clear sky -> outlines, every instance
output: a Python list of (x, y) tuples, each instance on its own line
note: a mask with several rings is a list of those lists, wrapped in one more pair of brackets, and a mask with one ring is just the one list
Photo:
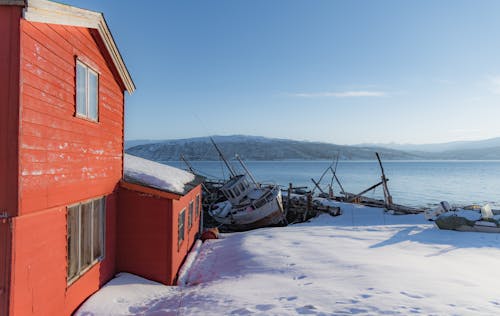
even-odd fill
[(136, 85), (137, 91), (126, 99), (126, 139), (166, 139), (208, 135), (242, 134), (348, 144), (373, 142), (426, 143), (482, 139), (500, 136), (500, 1), (453, 1), (355, 1), (231, 0), (201, 1), (61, 0), (67, 4), (103, 12)]

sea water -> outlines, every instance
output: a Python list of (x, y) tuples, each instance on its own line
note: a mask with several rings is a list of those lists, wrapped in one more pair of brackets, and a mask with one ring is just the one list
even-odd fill
[[(389, 180), (388, 187), (395, 203), (422, 207), (435, 205), (441, 201), (447, 201), (451, 204), (459, 206), (490, 203), (496, 208), (500, 208), (500, 161), (384, 161), (383, 165), (386, 176)], [(310, 189), (315, 188), (311, 178), (317, 182), (323, 173), (332, 163), (331, 161), (247, 161), (245, 163), (258, 182), (280, 184), (285, 190), (291, 182), (295, 187), (306, 186)], [(377, 161), (339, 161), (336, 167), (336, 174), (345, 190), (352, 193), (358, 193), (381, 181), (381, 170)], [(193, 168), (201, 174), (210, 178), (228, 178), (228, 170), (221, 161), (192, 161)], [(336, 181), (332, 181), (332, 172), (327, 172), (319, 185), (326, 193), (329, 184), (333, 185), (334, 194), (339, 194), (340, 189)], [(380, 186), (364, 195), (368, 197), (383, 198), (382, 186)], [(185, 169), (186, 165), (182, 162), (169, 161), (162, 163)], [(238, 172), (244, 172), (237, 161), (230, 162)]]

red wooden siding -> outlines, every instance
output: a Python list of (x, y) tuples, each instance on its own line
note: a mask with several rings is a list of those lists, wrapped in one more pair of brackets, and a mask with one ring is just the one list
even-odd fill
[[(171, 216), (173, 230), (172, 231), (172, 237), (173, 243), (171, 243), (172, 248), (170, 250), (172, 261), (170, 275), (172, 276), (171, 283), (175, 283), (177, 279), (177, 274), (186, 256), (189, 252), (195, 241), (195, 237), (199, 231), (200, 219), (197, 215), (196, 204), (196, 196), (201, 194), (201, 185), (198, 186), (180, 199), (173, 201), (173, 207), (172, 218)], [(186, 211), (185, 224), (184, 240), (179, 247), (177, 241), (178, 239), (178, 216), (184, 207)], [(193, 220), (191, 228), (189, 228), (188, 223), (189, 204), (192, 200), (194, 209), (193, 214)]]
[(116, 193), (106, 199), (106, 255), (103, 261), (95, 265), (67, 288), (66, 254), (66, 207), (59, 207), (15, 218), (13, 222), (13, 259), (14, 263), (12, 271), (13, 276), (11, 294), (11, 315), (69, 315), (89, 296), (96, 291), (114, 275), (114, 249), (116, 241), (114, 233), (116, 218)]
[(157, 197), (122, 188), (119, 192), (120, 197), (119, 202), (120, 215), (117, 220), (117, 271), (122, 272), (129, 272), (159, 282), (166, 283), (170, 276), (168, 275), (169, 267), (169, 260), (167, 251), (168, 245), (172, 242), (168, 233), (171, 229), (168, 224), (168, 217), (172, 210), (171, 200)]
[[(21, 49), (22, 92), (21, 97), (22, 110), (20, 135), (21, 179), (20, 187), (21, 213), (26, 214), (56, 206), (64, 205), (112, 192), (121, 177), (122, 168), (123, 130), (123, 91), (118, 79), (114, 76), (111, 65), (101, 53), (97, 44), (88, 29), (68, 26), (28, 22), (21, 19)], [(75, 64), (76, 56), (99, 73), (99, 123), (75, 117)]]
[[(0, 33), (2, 37), (0, 44), (0, 216), (10, 217), (17, 215), (18, 197), (18, 142), (19, 102), (19, 52), (20, 48), (19, 23), (22, 8), (15, 6), (0, 6)], [(0, 315), (7, 315), (9, 307), (10, 283), (11, 236), (9, 219), (0, 219)]]
[(0, 42), (0, 179), (0, 213), (7, 212), (10, 216), (14, 216), (17, 212), (17, 198), (18, 164), (17, 160), (18, 148), (19, 98), (19, 48), (20, 44), (19, 27), (19, 21), (22, 9), (16, 6), (0, 6), (0, 34), (2, 34), (2, 39)]
[[(19, 215), (13, 219), (11, 290), (10, 295), (10, 311), (12, 315), (69, 315), (87, 298), (113, 277), (115, 269), (117, 198), (116, 188), (122, 176), (123, 128), (123, 107), (124, 97), (121, 81), (114, 74), (107, 55), (102, 53), (91, 32), (85, 28), (30, 22), (22, 19), (17, 22), (20, 27), (20, 40), (17, 70), (20, 74), (20, 87), (15, 94), (21, 97), (15, 109), (20, 109), (19, 128), (9, 134), (19, 138), (19, 153), (10, 156), (19, 160), (19, 168), (14, 169), (16, 180), (19, 176)], [(71, 204), (104, 195), (108, 196), (106, 207), (106, 236), (105, 259), (95, 265), (71, 285), (67, 286), (67, 230), (66, 207)], [(76, 58), (80, 59), (99, 73), (99, 123), (75, 117), (75, 76)], [(0, 137), (0, 147), (5, 144)]]
[[(117, 272), (130, 272), (155, 281), (170, 285), (174, 285), (177, 278), (177, 274), (187, 254), (195, 241), (195, 237), (199, 230), (199, 223), (200, 217), (193, 214), (193, 221), (190, 230), (187, 223), (189, 202), (193, 200), (193, 205), (196, 205), (195, 199), (197, 195), (201, 195), (201, 185), (197, 187), (178, 200), (142, 193), (124, 188), (119, 190), (119, 209), (120, 215), (117, 219)], [(184, 241), (178, 247), (178, 216), (182, 208), (186, 208)]]

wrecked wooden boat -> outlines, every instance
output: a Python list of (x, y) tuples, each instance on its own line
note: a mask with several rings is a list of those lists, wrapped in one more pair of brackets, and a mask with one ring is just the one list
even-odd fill
[[(210, 208), (209, 213), (213, 219), (220, 223), (225, 225), (231, 230), (240, 231), (281, 224), (285, 225), (287, 224), (282, 202), (281, 190), (278, 185), (273, 185), (263, 186), (255, 181), (255, 179), (246, 167), (242, 160), (237, 157), (246, 174), (238, 174), (229, 163), (213, 139), (211, 139), (213, 144), (230, 172), (231, 177), (219, 190), (227, 200), (213, 204)], [(251, 181), (246, 180), (248, 175)]]
[(465, 209), (448, 210), (437, 215), (435, 219), (436, 226), (440, 229), (473, 232), (500, 233), (500, 215), (499, 211), (493, 211), (488, 203), (479, 210), (463, 210)]
[(282, 203), (281, 191), (277, 185), (263, 188), (248, 182), (245, 175), (237, 175), (229, 180), (220, 190), (228, 200), (214, 204), (209, 213), (218, 222), (226, 225), (233, 230), (239, 231), (280, 224), (286, 224)]

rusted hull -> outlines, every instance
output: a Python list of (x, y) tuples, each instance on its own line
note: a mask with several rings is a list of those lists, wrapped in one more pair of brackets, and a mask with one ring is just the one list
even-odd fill
[(278, 209), (278, 210), (261, 219), (249, 224), (237, 224), (235, 223), (226, 225), (232, 230), (237, 231), (243, 231), (277, 225), (285, 221), (285, 217), (282, 209)]

